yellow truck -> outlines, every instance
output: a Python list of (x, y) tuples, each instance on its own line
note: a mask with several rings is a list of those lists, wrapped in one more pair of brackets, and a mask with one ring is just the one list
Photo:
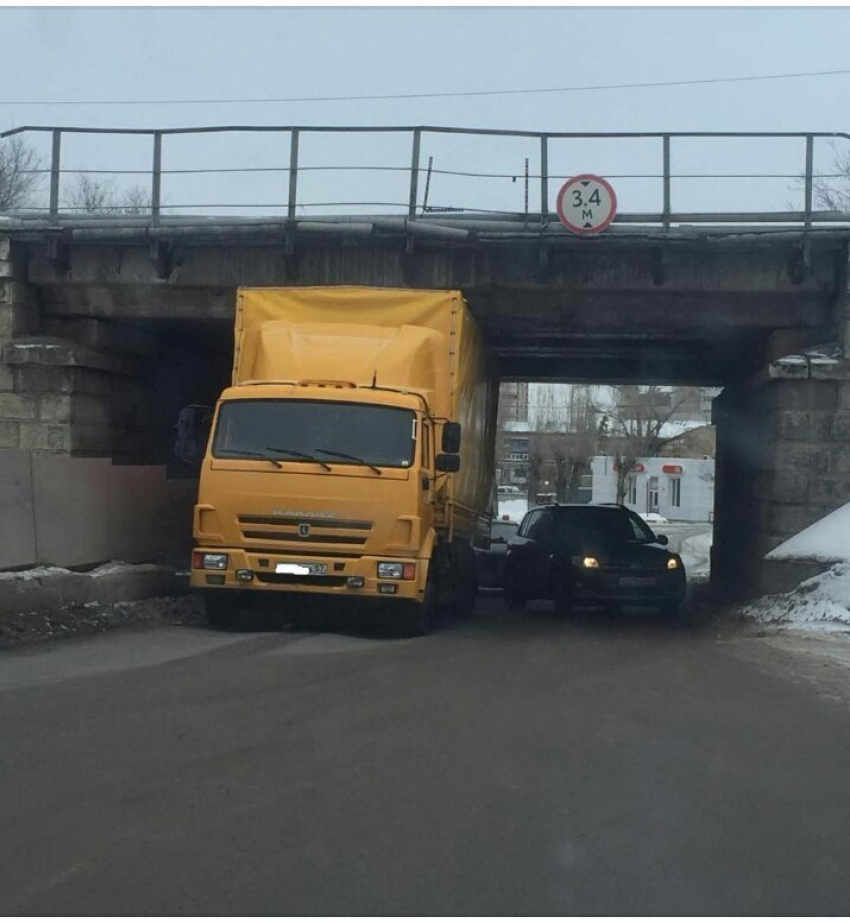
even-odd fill
[(203, 594), (210, 624), (235, 624), (245, 602), (278, 601), (295, 614), (304, 595), (323, 595), (331, 606), (341, 599), (380, 600), (382, 612), (412, 634), (425, 633), (440, 611), (463, 617), (473, 609), (477, 584), (473, 547), (489, 548), (498, 382), (496, 366), (460, 292), (338, 286), (318, 287), (243, 288), (238, 291), (232, 384), (218, 400), (201, 472), (195, 516), (191, 585)]

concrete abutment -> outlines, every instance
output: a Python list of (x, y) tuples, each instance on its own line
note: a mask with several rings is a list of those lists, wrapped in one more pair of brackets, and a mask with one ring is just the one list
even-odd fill
[(726, 598), (742, 599), (787, 588), (776, 581), (775, 569), (763, 559), (768, 552), (850, 500), (850, 367), (840, 360), (790, 360), (772, 364), (763, 376), (726, 389), (714, 402), (714, 420), (717, 430), (716, 488), (712, 578)]

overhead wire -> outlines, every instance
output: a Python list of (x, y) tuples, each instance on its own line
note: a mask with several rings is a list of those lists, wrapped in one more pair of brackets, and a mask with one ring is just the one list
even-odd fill
[(563, 87), (527, 88), (412, 93), (279, 97), (180, 99), (101, 99), (79, 100), (68, 99), (46, 100), (0, 100), (0, 106), (135, 106), (265, 104), (373, 101), (461, 98), (605, 91), (724, 84), (776, 80), (799, 79), (833, 76), (842, 76), (850, 74), (850, 69), (836, 69), (823, 71), (687, 79), (666, 81), (651, 81), (615, 84), (601, 84)]

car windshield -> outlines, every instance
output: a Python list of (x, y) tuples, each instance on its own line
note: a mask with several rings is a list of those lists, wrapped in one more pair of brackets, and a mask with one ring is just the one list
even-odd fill
[(650, 529), (639, 520), (618, 509), (585, 508), (560, 512), (556, 517), (556, 532), (560, 542), (570, 547), (586, 546), (601, 547), (611, 547), (632, 544), (647, 544), (657, 540)]
[(409, 467), (415, 455), (415, 414), (407, 410), (346, 402), (290, 400), (238, 400), (224, 403), (220, 411), (213, 447), (213, 456), (225, 458), (263, 456), (308, 463), (319, 460), (324, 466)]

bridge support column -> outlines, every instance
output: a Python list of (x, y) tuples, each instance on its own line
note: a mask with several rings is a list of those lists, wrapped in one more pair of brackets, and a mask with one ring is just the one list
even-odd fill
[(763, 558), (770, 550), (850, 500), (850, 367), (841, 362), (782, 361), (772, 364), (765, 374), (752, 381), (727, 389), (714, 401), (713, 418), (717, 428), (715, 526), (712, 559), (712, 579), (726, 598), (741, 599), (776, 590), (773, 571)]
[(79, 319), (68, 321), (43, 317), (38, 289), (26, 282), (24, 262), (0, 236), (0, 447), (74, 455), (140, 457), (146, 449), (149, 410), (140, 362), (114, 353), (106, 327), (97, 320)]

